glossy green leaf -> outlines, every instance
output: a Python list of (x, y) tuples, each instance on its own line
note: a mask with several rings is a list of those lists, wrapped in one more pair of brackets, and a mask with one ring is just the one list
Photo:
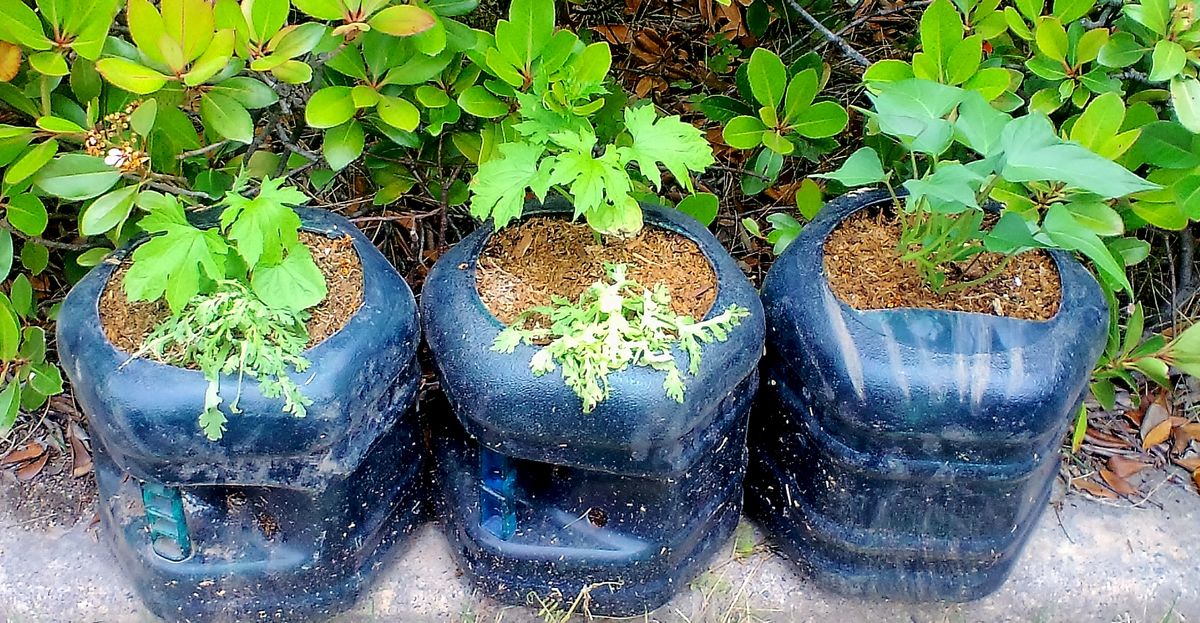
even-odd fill
[(356, 108), (350, 87), (337, 86), (323, 88), (312, 95), (306, 107), (305, 114), (306, 121), (311, 127), (320, 128), (330, 128), (343, 125), (355, 116)]
[(106, 233), (126, 220), (132, 211), (138, 190), (137, 186), (131, 185), (110, 192), (96, 199), (84, 210), (79, 222), (80, 233), (86, 236), (99, 235)]
[(46, 37), (43, 30), (41, 21), (31, 8), (21, 0), (0, 0), (0, 40), (8, 41), (35, 50), (48, 50), (53, 46), (53, 42)]
[(201, 96), (200, 107), (201, 117), (204, 121), (206, 126), (223, 138), (241, 143), (248, 144), (253, 140), (254, 132), (254, 123), (248, 111), (234, 99), (223, 95), (209, 92)]
[(1171, 101), (1172, 106), (1180, 123), (1192, 133), (1200, 134), (1200, 79), (1193, 77), (1182, 78), (1178, 77), (1171, 81), (1170, 85)]
[(331, 169), (338, 172), (355, 160), (361, 155), (365, 145), (365, 135), (362, 125), (355, 121), (350, 121), (342, 125), (326, 131), (323, 146), (323, 154)]
[(168, 80), (168, 76), (129, 60), (117, 57), (100, 59), (96, 64), (97, 71), (110, 83), (124, 90), (141, 95), (153, 93), (163, 88)]
[(393, 36), (406, 37), (422, 33), (434, 27), (436, 23), (436, 17), (428, 11), (414, 5), (398, 5), (389, 7), (377, 13), (368, 20), (368, 24), (374, 29)]
[(48, 213), (44, 204), (36, 195), (25, 193), (9, 197), (6, 212), (6, 216), (10, 224), (19, 231), (31, 237), (40, 237), (48, 225)]
[(98, 196), (109, 190), (119, 179), (121, 175), (120, 171), (108, 165), (100, 158), (78, 153), (73, 153), (60, 156), (45, 165), (33, 178), (35, 185), (47, 194), (71, 201), (79, 201)]
[(753, 149), (761, 144), (766, 127), (758, 117), (746, 116), (740, 116), (733, 119), (728, 123), (723, 131), (723, 138), (726, 144), (737, 149)]
[(28, 151), (6, 169), (4, 176), (4, 183), (9, 186), (15, 185), (27, 179), (38, 171), (56, 155), (58, 150), (58, 144), (56, 140), (50, 139), (39, 144)]
[(1159, 40), (1153, 49), (1151, 57), (1152, 63), (1148, 78), (1152, 81), (1166, 81), (1176, 76), (1185, 66), (1187, 62), (1187, 53), (1179, 43), (1167, 40)]
[(392, 127), (410, 132), (416, 129), (420, 120), (420, 113), (414, 105), (402, 98), (390, 96), (383, 96), (377, 107), (377, 111), (381, 119)]
[(748, 63), (748, 75), (751, 89), (755, 99), (763, 106), (778, 108), (782, 102), (787, 84), (787, 70), (781, 59), (772, 52), (764, 48), (755, 48)]
[(709, 193), (697, 193), (686, 197), (676, 205), (676, 209), (694, 218), (706, 227), (714, 222), (718, 212), (719, 200), (715, 194)]

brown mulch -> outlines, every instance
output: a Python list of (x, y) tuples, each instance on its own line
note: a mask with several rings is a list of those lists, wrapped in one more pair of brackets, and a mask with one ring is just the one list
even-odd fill
[(676, 233), (648, 226), (632, 239), (597, 242), (588, 225), (551, 217), (534, 217), (499, 231), (490, 238), (481, 255), (476, 273), (477, 287), (484, 304), (501, 322), (510, 323), (521, 313), (534, 307), (549, 305), (554, 295), (574, 300), (591, 285), (605, 276), (605, 263), (623, 263), (628, 265), (630, 278), (647, 287), (662, 283), (671, 294), (672, 308), (677, 314), (699, 319), (707, 314), (716, 297), (716, 277), (709, 261), (694, 242)]
[[(328, 293), (327, 298), (309, 311), (310, 316), (306, 324), (310, 338), (307, 346), (312, 347), (340, 330), (361, 305), (363, 292), (362, 266), (349, 236), (336, 239), (307, 232), (300, 232), (300, 239), (309, 248), (315, 262), (326, 279)], [(150, 332), (171, 313), (165, 301), (130, 303), (120, 286), (128, 269), (127, 263), (117, 269), (100, 298), (99, 307), (101, 322), (107, 338), (118, 348), (129, 353), (137, 352)]]
[[(900, 233), (899, 225), (892, 216), (880, 211), (873, 214), (861, 211), (843, 222), (830, 236), (825, 245), (824, 266), (832, 289), (838, 297), (856, 309), (865, 310), (901, 308), (922, 308), (983, 313), (1028, 320), (1047, 320), (1056, 313), (1060, 302), (1060, 280), (1053, 260), (1042, 251), (1030, 252), (1013, 257), (1001, 273), (987, 282), (965, 289), (936, 294), (928, 287), (924, 279), (911, 264), (898, 261), (896, 254)], [(965, 269), (961, 281), (971, 281), (989, 272), (1003, 258), (998, 254), (985, 253)]]

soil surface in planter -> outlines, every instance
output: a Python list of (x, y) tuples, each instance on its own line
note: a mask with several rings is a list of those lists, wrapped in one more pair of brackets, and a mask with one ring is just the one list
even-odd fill
[[(982, 313), (1027, 320), (1048, 320), (1057, 312), (1061, 297), (1060, 278), (1053, 259), (1042, 251), (1027, 252), (1013, 257), (1003, 271), (993, 279), (970, 288), (935, 294), (912, 264), (898, 260), (896, 252), (901, 230), (895, 219), (884, 211), (862, 211), (851, 216), (836, 228), (826, 241), (824, 251), (824, 268), (832, 290), (840, 299), (856, 309), (869, 310), (900, 308), (921, 308)], [(984, 252), (972, 263), (967, 261), (961, 268), (965, 273), (957, 278), (951, 273), (951, 283), (975, 280), (992, 270), (1004, 256)]]
[(521, 313), (534, 307), (550, 305), (552, 296), (562, 296), (574, 301), (592, 284), (605, 277), (604, 264), (621, 263), (628, 265), (628, 276), (647, 288), (662, 283), (670, 292), (672, 309), (678, 314), (701, 320), (711, 308), (717, 293), (716, 275), (708, 259), (693, 241), (677, 233), (647, 225), (638, 235), (626, 240), (608, 239), (598, 243), (588, 225), (554, 217), (531, 217), (518, 224), (505, 228), (491, 236), (480, 256), (476, 273), (477, 289), (485, 305), (502, 323), (509, 324)]
[[(353, 246), (353, 239), (348, 236), (335, 239), (322, 235), (301, 231), (300, 240), (309, 248), (315, 262), (326, 279), (328, 295), (322, 302), (309, 310), (310, 317), (306, 324), (309, 335), (309, 347), (315, 346), (341, 329), (361, 306), (363, 295), (363, 279), (361, 262)], [(146, 336), (171, 313), (164, 299), (153, 303), (127, 301), (122, 285), (130, 264), (124, 263), (109, 281), (99, 301), (100, 318), (106, 337), (118, 348), (128, 353), (138, 352)]]

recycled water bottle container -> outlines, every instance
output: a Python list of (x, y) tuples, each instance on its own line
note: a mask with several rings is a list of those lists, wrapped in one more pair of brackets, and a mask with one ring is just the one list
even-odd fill
[[(566, 607), (585, 591), (593, 614), (636, 615), (657, 608), (702, 570), (733, 533), (741, 508), (747, 414), (758, 383), (757, 364), (762, 351), (763, 325), (759, 297), (734, 262), (702, 225), (679, 212), (645, 205), (646, 225), (665, 228), (693, 240), (710, 260), (719, 282), (714, 314), (734, 303), (752, 311), (724, 343), (705, 344), (700, 374), (688, 378), (682, 405), (664, 395), (661, 372), (635, 366), (610, 376), (611, 396), (589, 414), (557, 373), (535, 378), (528, 367), (535, 348), (522, 344), (512, 355), (493, 352), (490, 345), (504, 326), (485, 308), (476, 290), (474, 269), (492, 229), (487, 224), (444, 255), (428, 275), (421, 300), (425, 331), (449, 405), (433, 426), (439, 490), (452, 550), (462, 568), (487, 596), (518, 604), (559, 599)], [(569, 219), (572, 208), (564, 201), (527, 205), (525, 215), (559, 215)]]
[(858, 311), (835, 297), (823, 273), (824, 240), (842, 220), (859, 210), (882, 206), (891, 200), (886, 192), (851, 194), (828, 204), (776, 261), (762, 289), (768, 327), (763, 390), (750, 427), (752, 466), (747, 482), (747, 508), (780, 547), (821, 584), (842, 592), (916, 600), (968, 600), (986, 595), (1002, 584), (1046, 504), (1059, 463), (1059, 447), (1085, 393), (1090, 373), (1105, 340), (1109, 312), (1097, 282), (1067, 253), (1051, 251), (1063, 287), (1057, 315), (1042, 322), (981, 314), (918, 309)]
[[(415, 355), (420, 338), (415, 302), (409, 287), (363, 234), (344, 218), (320, 210), (299, 209), (306, 231), (336, 237), (351, 236), (363, 270), (363, 302), (341, 330), (303, 353), (312, 366), (293, 377), (313, 403), (303, 419), (281, 412), (282, 401), (263, 397), (252, 378), (240, 385), (239, 414), (227, 413), (229, 427), (220, 441), (206, 441), (196, 423), (208, 385), (199, 371), (164, 365), (120, 351), (104, 336), (97, 303), (118, 262), (103, 263), (79, 282), (64, 301), (58, 323), (58, 342), (64, 366), (88, 419), (95, 456), (102, 524), (120, 565), (152, 612), (172, 621), (324, 619), (350, 606), (392, 544), (411, 531), (422, 514), (422, 435), (412, 407), (420, 374)], [(223, 378), (222, 388), (238, 388), (238, 378)]]

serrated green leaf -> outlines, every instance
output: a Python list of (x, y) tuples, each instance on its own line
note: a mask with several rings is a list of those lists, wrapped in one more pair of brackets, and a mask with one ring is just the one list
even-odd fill
[(652, 105), (626, 109), (624, 114), (626, 129), (632, 138), (632, 145), (618, 148), (622, 163), (635, 162), (642, 174), (657, 188), (661, 189), (662, 184), (658, 164), (664, 167), (689, 191), (693, 189), (691, 173), (700, 173), (714, 162), (711, 147), (700, 130), (674, 116), (659, 118)]
[(310, 251), (302, 244), (296, 244), (288, 250), (286, 258), (279, 264), (258, 266), (253, 272), (251, 283), (254, 291), (264, 303), (272, 307), (299, 311), (316, 305), (325, 299), (327, 292), (325, 279), (313, 260)]
[(493, 219), (495, 229), (500, 229), (522, 214), (527, 188), (542, 189), (540, 196), (544, 198), (545, 191), (549, 186), (549, 172), (540, 170), (538, 166), (544, 152), (543, 147), (525, 143), (506, 143), (499, 146), (499, 156), (481, 164), (477, 173), (472, 179), (470, 185), (472, 192), (470, 207), (471, 214), (478, 219)]
[(283, 261), (285, 251), (298, 245), (298, 233), (301, 223), (299, 216), (290, 206), (300, 205), (307, 202), (307, 197), (295, 187), (283, 186), (285, 180), (267, 178), (261, 182), (258, 194), (252, 198), (235, 193), (227, 194), (223, 202), (226, 206), (220, 215), (220, 222), (239, 254), (251, 270), (260, 265), (277, 264)]

